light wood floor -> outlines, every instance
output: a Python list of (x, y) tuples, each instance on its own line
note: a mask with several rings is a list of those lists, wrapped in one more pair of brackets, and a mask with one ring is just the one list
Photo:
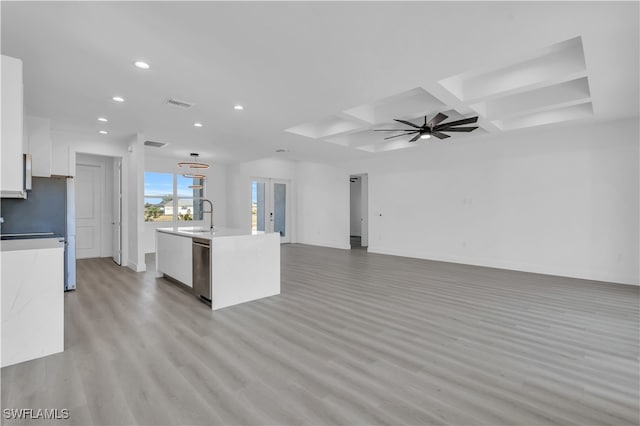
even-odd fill
[(65, 294), (66, 352), (2, 369), (2, 408), (69, 408), (71, 419), (49, 424), (110, 425), (219, 424), (346, 425), (367, 424), (540, 425), (551, 424), (576, 425), (639, 424), (639, 287), (635, 287), (372, 254), (362, 250), (339, 250), (297, 245), (282, 246), (282, 295), (213, 312), (177, 285), (148, 273), (137, 274), (103, 259), (78, 261), (78, 291)]

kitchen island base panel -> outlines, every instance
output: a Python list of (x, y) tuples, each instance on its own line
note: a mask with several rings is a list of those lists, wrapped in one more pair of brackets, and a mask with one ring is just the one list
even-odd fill
[(262, 298), (280, 294), (280, 235), (275, 232), (261, 235), (253, 235), (219, 238), (213, 239), (211, 247), (212, 299), (211, 309), (215, 310)]
[(1, 347), (1, 366), (3, 367), (62, 352), (64, 347), (64, 243), (55, 239), (32, 239), (28, 240), (3, 241), (0, 255), (2, 288), (1, 293), (2, 312)]
[(156, 265), (156, 276), (161, 277), (165, 274), (181, 282), (187, 286), (192, 288), (192, 237), (184, 236), (168, 233), (156, 232), (156, 254), (157, 258)]
[(193, 288), (192, 262), (193, 258), (191, 245), (193, 238), (210, 240), (211, 296), (211, 309), (215, 310), (263, 298), (280, 294), (280, 235), (276, 233), (255, 232), (229, 228), (216, 228), (214, 232), (198, 227), (173, 227), (156, 229), (156, 277), (167, 275)]

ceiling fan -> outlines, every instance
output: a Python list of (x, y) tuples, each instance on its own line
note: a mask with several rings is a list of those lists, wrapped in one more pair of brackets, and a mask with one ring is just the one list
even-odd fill
[(405, 136), (416, 135), (408, 142), (414, 142), (420, 139), (427, 139), (433, 136), (443, 140), (451, 136), (442, 132), (470, 132), (478, 128), (477, 126), (467, 127), (457, 127), (466, 124), (477, 123), (478, 116), (459, 120), (447, 123), (439, 124), (448, 118), (446, 114), (439, 113), (427, 122), (427, 116), (424, 116), (424, 124), (421, 126), (405, 120), (395, 119), (393, 120), (411, 127), (412, 128), (400, 129), (374, 129), (374, 131), (397, 132), (404, 132), (400, 134), (384, 138), (384, 140)]

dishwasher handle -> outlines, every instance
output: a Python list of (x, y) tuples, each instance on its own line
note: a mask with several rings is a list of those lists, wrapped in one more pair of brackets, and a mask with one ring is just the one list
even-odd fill
[(192, 244), (198, 246), (206, 248), (210, 248), (210, 244), (206, 244), (197, 242), (193, 242)]

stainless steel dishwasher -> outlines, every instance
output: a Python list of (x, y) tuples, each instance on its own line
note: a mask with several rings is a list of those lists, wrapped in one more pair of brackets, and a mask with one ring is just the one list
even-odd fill
[(210, 304), (212, 296), (211, 285), (211, 260), (210, 247), (211, 241), (207, 239), (193, 238), (192, 241), (192, 252), (193, 260), (192, 267), (193, 291), (196, 297)]

